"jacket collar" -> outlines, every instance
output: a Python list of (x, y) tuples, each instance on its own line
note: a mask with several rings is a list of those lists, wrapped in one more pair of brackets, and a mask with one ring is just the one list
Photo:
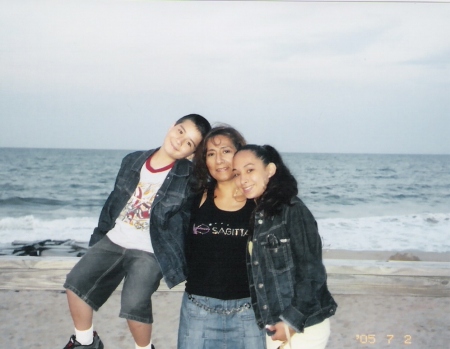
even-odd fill
[[(185, 159), (181, 159), (174, 162), (174, 166), (170, 172), (176, 175), (181, 176), (187, 176), (190, 174), (192, 166), (193, 166), (190, 160)], [(157, 148), (146, 151), (142, 151), (141, 153), (135, 160), (131, 166), (131, 170), (136, 172), (140, 172), (143, 165), (148, 158), (156, 152), (160, 148)]]

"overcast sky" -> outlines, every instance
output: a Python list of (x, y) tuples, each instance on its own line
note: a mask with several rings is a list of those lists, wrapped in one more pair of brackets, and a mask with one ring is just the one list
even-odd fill
[(224, 1), (39, 1), (0, 0), (0, 147), (146, 149), (160, 145), (168, 129), (177, 118), (190, 113), (200, 113), (213, 122), (225, 122), (239, 129), (250, 143), (270, 143), (283, 152), (407, 153), (450, 154), (450, 3), (338, 2)]

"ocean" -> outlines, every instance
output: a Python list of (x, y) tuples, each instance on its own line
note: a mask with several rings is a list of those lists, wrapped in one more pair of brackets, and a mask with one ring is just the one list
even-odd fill
[[(450, 252), (450, 155), (321, 154), (283, 153), (283, 158), (299, 182), (299, 195), (317, 219), (324, 249)], [(113, 187), (115, 178), (123, 156), (132, 151), (126, 150), (29, 149), (23, 148), (0, 148), (0, 244), (10, 243), (14, 241), (59, 240), (72, 239), (83, 242), (88, 240), (97, 222), (102, 206)]]

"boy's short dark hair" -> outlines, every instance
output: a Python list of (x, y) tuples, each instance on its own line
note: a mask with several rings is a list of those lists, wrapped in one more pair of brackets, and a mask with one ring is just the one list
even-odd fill
[(196, 127), (201, 134), (202, 138), (204, 138), (207, 133), (211, 130), (211, 126), (207, 119), (202, 116), (198, 114), (189, 114), (182, 117), (176, 121), (175, 125), (177, 125), (184, 122), (184, 121), (189, 120), (193, 122), (196, 126)]

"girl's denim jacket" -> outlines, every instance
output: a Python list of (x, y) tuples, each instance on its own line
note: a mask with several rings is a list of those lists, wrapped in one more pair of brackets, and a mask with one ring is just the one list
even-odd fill
[[(186, 279), (186, 262), (184, 254), (184, 240), (188, 227), (190, 215), (190, 202), (188, 181), (192, 170), (192, 163), (188, 160), (182, 159), (176, 161), (159, 190), (152, 205), (150, 216), (150, 236), (155, 255), (160, 266), (166, 283), (170, 289)], [(115, 225), (115, 221), (131, 196), (134, 192), (139, 182), (141, 168), (145, 162), (157, 149), (147, 151), (140, 151), (129, 154), (124, 157), (112, 191), (106, 201), (101, 212), (98, 224), (91, 236), (89, 246), (93, 245), (106, 235)]]
[(274, 217), (266, 219), (260, 211), (256, 213), (254, 222), (255, 226), (251, 242), (249, 246), (250, 253), (247, 258), (247, 267), (253, 306), (259, 327), (263, 329), (265, 325), (283, 321), (297, 332), (303, 332), (305, 327), (311, 326), (321, 322), (335, 313), (337, 306), (327, 287), (327, 277), (325, 268), (322, 261), (322, 242), (318, 232), (317, 223), (309, 210), (299, 198), (295, 197), (291, 201), (291, 205), (284, 205), (280, 214)]

